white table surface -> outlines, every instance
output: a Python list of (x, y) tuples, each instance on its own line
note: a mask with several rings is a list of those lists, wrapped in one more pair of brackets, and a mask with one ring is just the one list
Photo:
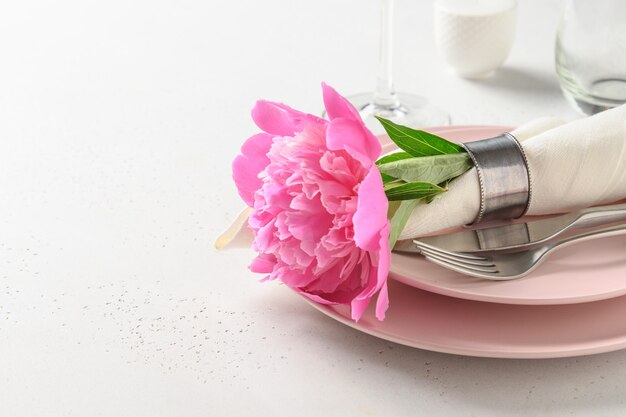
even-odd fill
[[(262, 284), (245, 268), (253, 254), (248, 250), (218, 253), (212, 247), (215, 238), (243, 206), (230, 179), (230, 162), (244, 139), (255, 131), (248, 112), (256, 98), (279, 99), (305, 111), (319, 112), (321, 103), (319, 84), (324, 79), (344, 93), (367, 91), (374, 85), (377, 49), (377, 4), (376, 0), (258, 1), (77, 1), (2, 2), (0, 16), (0, 416), (153, 416), (405, 416), (624, 415), (626, 411), (626, 352), (557, 360), (496, 360), (462, 357), (411, 349), (359, 333), (325, 317), (275, 282)], [(561, 5), (560, 1), (520, 0), (517, 39), (509, 60), (494, 78), (469, 82), (449, 74), (436, 54), (433, 38), (431, 1), (397, 0), (396, 50), (397, 89), (422, 93), (450, 111), (455, 123), (516, 125), (539, 115), (577, 117), (561, 96), (553, 68), (553, 41)]]

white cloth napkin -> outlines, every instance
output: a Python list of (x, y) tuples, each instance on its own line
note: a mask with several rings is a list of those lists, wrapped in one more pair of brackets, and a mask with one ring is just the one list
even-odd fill
[[(538, 119), (511, 132), (521, 143), (527, 156), (532, 187), (532, 194), (528, 215), (541, 215), (561, 213), (595, 205), (610, 203), (626, 198), (626, 105), (563, 125), (557, 119)], [(404, 239), (420, 236), (471, 223), (479, 212), (480, 192), (476, 170), (473, 168), (449, 184), (449, 191), (429, 204), (420, 204), (413, 212), (399, 238)]]

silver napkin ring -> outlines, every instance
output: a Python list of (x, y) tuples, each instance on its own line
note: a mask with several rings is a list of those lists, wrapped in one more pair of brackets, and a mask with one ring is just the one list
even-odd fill
[(531, 192), (531, 184), (527, 159), (523, 149), (519, 142), (509, 132), (496, 137), (462, 144), (472, 159), (478, 175), (480, 187), (480, 210), (474, 221), (468, 227), (488, 222), (515, 219), (523, 216), (527, 211), (530, 204)]

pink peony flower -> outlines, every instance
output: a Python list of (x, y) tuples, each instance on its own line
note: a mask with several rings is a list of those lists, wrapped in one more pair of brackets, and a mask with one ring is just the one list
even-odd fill
[(390, 261), (388, 207), (381, 176), (375, 164), (381, 150), (378, 140), (365, 126), (355, 108), (332, 88), (322, 84), (324, 102), (330, 121), (297, 111), (279, 103), (258, 101), (251, 113), (258, 127), (264, 131), (249, 138), (242, 147), (241, 154), (233, 161), (233, 177), (241, 197), (253, 209), (248, 221), (255, 237), (253, 247), (259, 254), (250, 266), (251, 271), (268, 274), (263, 280), (279, 279), (289, 287), (319, 303), (350, 305), (353, 319), (358, 321), (377, 292), (376, 317), (383, 321), (388, 304), (387, 279)]

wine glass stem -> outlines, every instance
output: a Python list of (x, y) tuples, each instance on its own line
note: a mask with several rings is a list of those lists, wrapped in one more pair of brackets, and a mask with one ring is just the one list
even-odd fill
[(381, 0), (381, 17), (379, 55), (379, 65), (376, 89), (374, 95), (374, 103), (377, 107), (390, 108), (399, 106), (398, 100), (393, 88), (392, 71), (392, 58), (393, 16), (393, 0)]

